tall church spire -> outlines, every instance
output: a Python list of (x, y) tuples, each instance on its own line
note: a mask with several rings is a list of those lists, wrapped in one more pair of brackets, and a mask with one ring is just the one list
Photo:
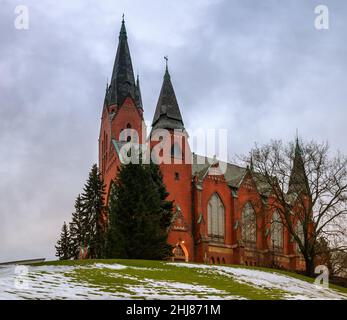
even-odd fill
[(171, 78), (168, 69), (167, 61), (167, 57), (165, 57), (166, 63), (166, 67), (162, 86), (157, 105), (152, 124), (152, 130), (159, 128), (166, 129), (184, 129), (184, 125), (174, 90), (173, 86), (171, 82)]
[(289, 192), (301, 193), (304, 192), (305, 194), (309, 194), (309, 188), (307, 176), (305, 170), (304, 162), (299, 140), (298, 135), (296, 138), (294, 155), (292, 171), (291, 172), (289, 183)]
[(136, 103), (136, 87), (135, 80), (131, 58), (130, 52), (127, 40), (127, 35), (124, 18), (124, 14), (119, 35), (119, 40), (112, 76), (108, 92), (108, 98), (107, 100), (109, 104), (116, 104), (121, 107), (126, 97), (131, 96)]
[(251, 172), (254, 172), (254, 168), (253, 157), (253, 152), (251, 152), (250, 159), (250, 164), (249, 168)]
[(136, 103), (138, 107), (139, 108), (143, 109), (142, 100), (141, 92), (140, 87), (139, 75), (137, 75), (136, 86), (135, 91)]

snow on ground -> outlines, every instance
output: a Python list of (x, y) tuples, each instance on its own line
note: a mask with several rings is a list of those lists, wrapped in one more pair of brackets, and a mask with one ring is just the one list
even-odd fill
[[(161, 281), (149, 279), (144, 279), (144, 281), (141, 285), (133, 286), (128, 286), (129, 289), (136, 292), (141, 296), (145, 296), (151, 299), (180, 299), (189, 300), (199, 299), (198, 295), (204, 299), (241, 299), (241, 297), (233, 296), (224, 291), (209, 287), (195, 284), (190, 284), (177, 282)], [(157, 294), (159, 289), (159, 295)]]
[(141, 284), (135, 285), (125, 284), (122, 286), (123, 290), (117, 291), (117, 287), (113, 288), (111, 293), (107, 287), (92, 285), (85, 282), (78, 282), (69, 275), (77, 268), (92, 268), (105, 270), (123, 270), (127, 268), (142, 269), (148, 270), (148, 268), (130, 267), (118, 264), (107, 264), (97, 263), (92, 265), (84, 266), (28, 266), (28, 274), (20, 275), (15, 266), (11, 266), (0, 268), (0, 300), (25, 299), (122, 299), (142, 298), (147, 299), (235, 299), (240, 298), (235, 296), (231, 296), (226, 292), (205, 286), (189, 284), (177, 282), (161, 281), (157, 281), (150, 279), (142, 279), (132, 276), (113, 273), (107, 274), (107, 276), (114, 277), (121, 277), (124, 279), (135, 280)]
[(94, 287), (87, 283), (77, 283), (76, 281), (65, 274), (71, 272), (76, 267), (64, 266), (51, 266), (29, 267), (29, 273), (26, 275), (19, 275), (14, 266), (10, 266), (5, 268), (0, 268), (0, 300), (27, 299), (40, 299), (44, 300), (51, 299), (127, 299), (131, 295), (120, 292), (121, 293), (111, 293), (102, 291), (101, 288)]
[(278, 273), (274, 272), (268, 272), (251, 269), (222, 266), (203, 265), (184, 263), (170, 263), (170, 265), (174, 265), (180, 267), (194, 268), (197, 269), (201, 272), (213, 273), (229, 277), (238, 282), (259, 287), (273, 289), (280, 289), (288, 293), (284, 296), (288, 299), (315, 299), (319, 300), (324, 299), (347, 299), (347, 295), (301, 280)]
[(117, 264), (108, 264), (100, 263), (96, 263), (92, 266), (95, 268), (103, 269), (118, 270), (122, 270), (127, 268), (128, 267), (123, 265)]
[[(232, 295), (228, 292), (196, 283), (187, 283), (172, 281), (155, 280), (148, 277), (142, 278), (133, 273), (127, 274), (123, 270), (132, 270), (152, 271), (160, 270), (160, 268), (151, 268), (113, 264), (96, 263), (91, 265), (57, 266), (32, 266), (24, 267), (12, 266), (0, 267), (0, 300), (7, 299), (131, 299), (135, 298), (150, 299), (244, 299), (241, 297)], [(196, 272), (210, 276), (219, 275), (230, 278), (234, 281), (258, 288), (278, 289), (285, 292), (284, 297), (288, 299), (347, 299), (347, 295), (328, 289), (317, 287), (313, 284), (278, 273), (242, 268), (181, 263), (170, 263), (169, 265), (181, 268), (194, 268)], [(120, 282), (115, 281), (113, 285), (104, 286), (76, 280), (73, 276), (79, 269), (91, 269), (100, 270), (103, 276), (110, 278), (122, 278)], [(23, 274), (23, 270), (29, 271)]]

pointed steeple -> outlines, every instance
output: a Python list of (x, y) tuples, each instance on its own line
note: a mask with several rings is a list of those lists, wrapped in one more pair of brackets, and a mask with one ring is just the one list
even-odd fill
[(254, 172), (254, 168), (253, 157), (253, 152), (251, 152), (250, 159), (250, 164), (249, 168), (251, 172)]
[(143, 109), (142, 100), (141, 92), (140, 87), (139, 75), (137, 75), (136, 85), (135, 92), (136, 103), (138, 107), (139, 108)]
[(127, 39), (127, 35), (125, 26), (124, 13), (122, 16), (122, 23), (120, 33), (119, 38), (123, 38)]
[(106, 106), (110, 103), (108, 102), (109, 96), (109, 85), (107, 80), (106, 89), (104, 101), (104, 106)]
[(168, 69), (167, 61), (167, 57), (165, 57), (166, 61), (166, 67), (162, 86), (157, 105), (152, 124), (152, 130), (159, 128), (166, 129), (184, 129), (184, 125), (174, 90), (173, 86), (171, 82), (171, 78)]
[(294, 153), (293, 165), (290, 177), (289, 184), (289, 192), (302, 193), (309, 194), (309, 188), (307, 176), (305, 170), (304, 162), (301, 148), (298, 135), (297, 134)]
[(131, 96), (136, 102), (136, 94), (135, 96), (136, 87), (133, 69), (130, 52), (127, 40), (127, 35), (124, 18), (124, 14), (119, 35), (119, 41), (114, 65), (113, 70), (112, 76), (108, 92), (108, 104), (116, 104), (121, 107), (126, 97)]

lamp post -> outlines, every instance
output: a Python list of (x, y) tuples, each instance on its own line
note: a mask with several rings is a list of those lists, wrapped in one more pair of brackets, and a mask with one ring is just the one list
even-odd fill
[(276, 240), (272, 239), (272, 251), (273, 255), (272, 253), (273, 259), (272, 264), (274, 268), (275, 264), (275, 241)]

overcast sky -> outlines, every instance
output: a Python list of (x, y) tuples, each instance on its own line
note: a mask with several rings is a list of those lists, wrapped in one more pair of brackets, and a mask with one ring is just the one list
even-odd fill
[[(54, 246), (64, 220), (69, 220), (75, 198), (82, 188), (92, 164), (97, 161), (97, 146), (102, 105), (107, 80), (111, 75), (116, 49), (121, 18), (124, 12), (134, 68), (140, 74), (142, 94), (146, 119), (151, 121), (161, 86), (164, 68), (163, 56), (168, 54), (170, 71), (185, 124), (187, 129), (210, 128), (227, 128), (229, 132), (229, 156), (248, 152), (256, 142), (265, 143), (272, 139), (293, 140), (297, 127), (303, 140), (329, 141), (333, 151), (347, 152), (346, 132), (347, 20), (347, 2), (343, 0), (329, 1), (293, 0), (289, 1), (261, 0), (138, 1), (34, 0), (0, 0), (0, 261), (39, 257), (54, 258)], [(314, 7), (319, 4), (328, 5), (330, 15), (330, 30), (317, 30), (314, 26)], [(14, 28), (15, 6), (20, 4), (27, 5), (30, 19), (29, 30), (18, 30)]]

